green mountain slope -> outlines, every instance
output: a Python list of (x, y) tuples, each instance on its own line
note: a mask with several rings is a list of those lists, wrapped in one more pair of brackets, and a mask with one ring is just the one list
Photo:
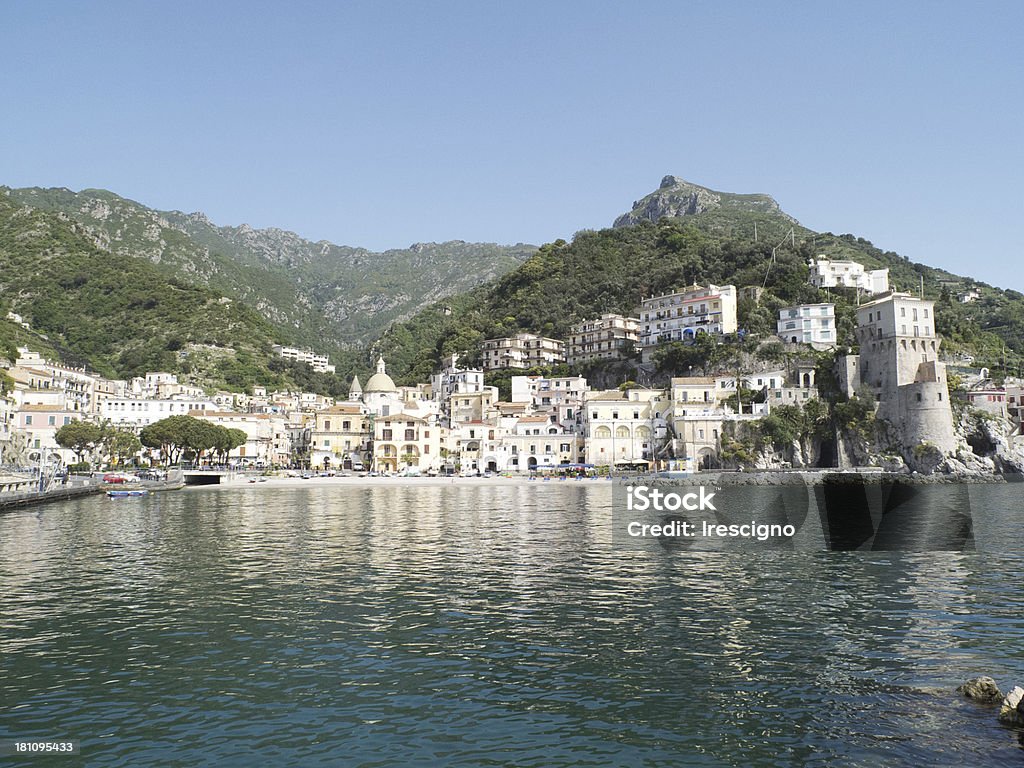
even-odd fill
[(167, 275), (148, 261), (101, 250), (73, 223), (57, 215), (19, 205), (0, 194), (0, 294), (4, 316), (9, 311), (19, 313), (41, 339), (34, 340), (9, 322), (1, 329), (6, 340), (39, 348), (42, 340), (51, 347), (40, 352), (58, 352), (66, 361), (86, 365), (106, 375), (129, 376), (158, 369), (190, 374), (197, 368), (195, 380), (204, 384), (242, 388), (256, 381), (280, 378), (268, 370), (266, 362), (277, 333), (266, 320), (241, 303)]
[[(777, 309), (790, 303), (822, 301), (826, 296), (807, 284), (808, 260), (817, 256), (854, 259), (872, 268), (888, 267), (893, 288), (918, 292), (923, 277), (926, 296), (937, 301), (938, 329), (946, 338), (947, 351), (973, 354), (979, 363), (1016, 368), (1024, 351), (1024, 296), (1017, 292), (997, 289), (881, 251), (862, 238), (809, 231), (783, 212), (770, 197), (738, 195), (723, 203), (678, 208), (655, 223), (640, 216), (633, 225), (620, 218), (612, 229), (578, 232), (571, 243), (559, 241), (544, 246), (517, 270), (456, 300), (447, 300), (388, 330), (377, 345), (389, 361), (389, 371), (404, 381), (422, 379), (444, 354), (467, 351), (473, 356), (481, 340), (526, 330), (563, 338), (572, 323), (608, 312), (635, 314), (642, 298), (694, 282), (767, 287), (761, 306), (741, 301), (739, 322), (748, 332), (773, 335)], [(835, 301), (845, 342), (853, 346), (853, 317), (856, 299), (850, 292), (833, 291), (829, 299)], [(956, 302), (956, 291), (971, 286), (981, 288), (982, 300), (965, 306)], [(658, 191), (679, 189), (675, 181)]]
[(211, 288), (224, 295), (249, 304), (295, 343), (312, 345), (329, 354), (356, 347), (380, 334), (391, 322), (409, 317), (432, 302), (470, 289), (511, 270), (537, 250), (531, 245), (504, 246), (458, 242), (413, 245), (409, 248), (378, 253), (321, 241), (316, 243), (281, 229), (255, 229), (249, 226), (217, 227), (204, 214), (154, 210), (104, 190), (82, 190), (26, 188), (7, 190), (13, 201), (39, 209), (60, 213), (81, 224), (97, 246), (118, 255), (145, 257), (164, 272)]

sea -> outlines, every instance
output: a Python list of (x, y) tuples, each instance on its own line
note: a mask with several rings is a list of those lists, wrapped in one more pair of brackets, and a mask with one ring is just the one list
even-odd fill
[(76, 753), (5, 757), (12, 765), (167, 766), (975, 766), (1024, 763), (1020, 731), (997, 723), (995, 710), (963, 699), (954, 689), (971, 676), (991, 674), (1004, 690), (1024, 681), (1024, 597), (1020, 483), (972, 491), (975, 510), (985, 509), (985, 537), (955, 551), (790, 548), (703, 550), (650, 543), (628, 546), (613, 534), (613, 484), (600, 481), (416, 484), (377, 478), (362, 485), (207, 487), (126, 499), (92, 497), (0, 514), (0, 747), (26, 741), (75, 742)]

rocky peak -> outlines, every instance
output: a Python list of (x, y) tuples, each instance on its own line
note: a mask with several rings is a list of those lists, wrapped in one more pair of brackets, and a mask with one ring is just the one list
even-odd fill
[(662, 179), (658, 189), (633, 203), (632, 210), (614, 220), (614, 227), (632, 226), (642, 221), (657, 221), (666, 216), (673, 217), (693, 216), (712, 210), (727, 208), (777, 214), (796, 224), (796, 220), (782, 212), (777, 202), (766, 194), (736, 194), (719, 192), (694, 184), (674, 175), (666, 175)]

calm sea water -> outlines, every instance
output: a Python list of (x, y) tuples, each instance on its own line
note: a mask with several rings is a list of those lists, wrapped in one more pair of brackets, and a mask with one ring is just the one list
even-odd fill
[[(1021, 762), (1019, 734), (996, 723), (994, 713), (958, 699), (952, 688), (973, 674), (991, 673), (1005, 689), (1024, 680), (1024, 594), (1018, 585), (1023, 559), (1012, 553), (718, 553), (616, 548), (609, 535), (611, 490), (598, 484), (404, 487), (382, 483), (375, 487), (196, 489), (125, 501), (99, 498), (0, 515), (0, 738), (77, 738), (82, 757), (22, 758), (22, 764), (103, 766), (288, 765), (314, 766), (971, 765)], [(1020, 486), (994, 489), (993, 508), (1019, 506)], [(1021, 527), (1006, 513), (1007, 531)]]

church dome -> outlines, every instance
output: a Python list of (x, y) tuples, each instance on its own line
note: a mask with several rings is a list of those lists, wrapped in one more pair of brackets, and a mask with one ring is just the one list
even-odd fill
[(391, 377), (386, 373), (385, 364), (382, 358), (379, 358), (377, 365), (377, 372), (370, 377), (363, 388), (363, 392), (369, 393), (376, 392), (397, 392), (397, 388)]

